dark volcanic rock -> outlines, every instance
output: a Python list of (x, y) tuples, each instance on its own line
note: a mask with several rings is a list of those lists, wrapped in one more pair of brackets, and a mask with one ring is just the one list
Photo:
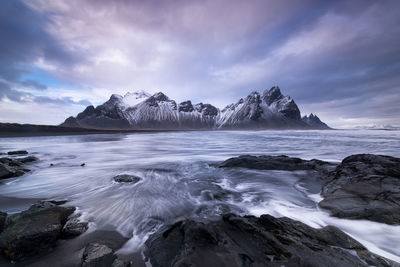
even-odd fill
[(242, 266), (314, 266), (318, 267), (329, 266), (400, 266), (395, 263), (371, 253), (359, 243), (335, 227), (329, 226), (319, 229), (312, 228), (300, 222), (285, 218), (275, 218), (269, 215), (263, 215), (259, 218), (248, 216), (242, 217), (231, 214), (227, 214), (221, 220), (205, 223), (188, 220), (179, 222), (169, 227), (162, 228), (146, 241), (147, 248), (145, 253), (153, 267), (182, 266), (227, 266), (231, 267)]
[(185, 102), (181, 102), (178, 107), (178, 111), (181, 112), (190, 112), (194, 111), (193, 105), (192, 105), (191, 101), (183, 101)]
[(17, 151), (10, 151), (6, 154), (11, 155), (25, 155), (29, 153), (25, 150), (19, 150)]
[(4, 179), (13, 177), (17, 177), (22, 175), (30, 171), (30, 170), (23, 167), (24, 163), (28, 163), (39, 160), (35, 157), (33, 156), (29, 156), (27, 157), (13, 159), (15, 158), (5, 158), (7, 157), (0, 158), (0, 179)]
[(330, 210), (332, 215), (338, 217), (354, 219), (364, 219), (391, 224), (400, 224), (400, 158), (396, 158), (387, 156), (364, 154), (350, 156), (344, 159), (340, 165), (329, 175), (327, 181), (324, 185), (321, 193), (324, 198), (319, 204), (320, 207)]
[(34, 156), (26, 156), (28, 157), (20, 158), (18, 160), (19, 162), (24, 163), (34, 162), (38, 160), (38, 158)]
[(218, 109), (212, 105), (211, 104), (207, 104), (199, 103), (197, 104), (196, 104), (194, 108), (199, 112), (206, 116), (217, 116), (218, 114)]
[(0, 211), (0, 234), (1, 234), (4, 228), (4, 226), (6, 221), (7, 215), (7, 213), (3, 212)]
[(82, 267), (110, 267), (116, 259), (117, 258), (115, 255), (113, 250), (105, 245), (96, 243), (90, 243), (85, 247), (82, 259)]
[(88, 222), (81, 222), (77, 219), (79, 218), (72, 218), (67, 221), (62, 230), (62, 237), (65, 238), (72, 238), (80, 235), (87, 231), (88, 227)]
[(129, 262), (125, 262), (119, 259), (115, 259), (112, 265), (110, 266), (113, 267), (131, 267), (131, 264)]
[(57, 240), (61, 233), (61, 230), (69, 215), (73, 213), (75, 209), (74, 207), (63, 207), (56, 204), (58, 202), (47, 202), (45, 201), (31, 206), (28, 210), (22, 212), (8, 217), (6, 223), (5, 229), (0, 236), (0, 247), (5, 255), (12, 260), (20, 260), (24, 258), (50, 251), (56, 244)]
[(284, 156), (286, 155), (276, 156), (260, 156), (242, 155), (242, 156), (231, 158), (223, 162), (218, 166), (221, 168), (227, 168), (238, 167), (261, 170), (283, 170), (287, 171), (304, 170), (316, 170), (322, 173), (326, 173), (336, 165), (319, 160), (314, 159), (310, 160), (304, 160), (299, 158)]
[(133, 175), (123, 174), (122, 175), (118, 175), (114, 177), (114, 181), (121, 183), (136, 183), (140, 181), (141, 179), (142, 178)]

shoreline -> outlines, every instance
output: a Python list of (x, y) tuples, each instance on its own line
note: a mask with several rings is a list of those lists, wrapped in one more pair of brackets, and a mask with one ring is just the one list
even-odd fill
[(233, 129), (229, 128), (223, 129), (183, 129), (104, 129), (88, 128), (70, 127), (51, 125), (17, 124), (19, 123), (0, 123), (0, 138), (24, 137), (47, 136), (58, 136), (79, 135), (102, 134), (115, 134), (146, 133), (169, 132), (179, 132), (202, 131), (267, 131), (265, 130), (274, 131), (290, 130), (309, 131), (321, 130), (325, 131), (334, 130), (338, 129), (317, 129), (309, 128), (311, 129), (299, 128), (265, 128), (243, 129)]

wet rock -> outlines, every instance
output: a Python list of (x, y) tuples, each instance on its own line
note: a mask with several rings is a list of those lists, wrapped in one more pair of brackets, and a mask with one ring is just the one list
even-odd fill
[(62, 230), (62, 237), (65, 238), (72, 238), (80, 235), (87, 231), (88, 227), (88, 222), (81, 222), (77, 219), (79, 218), (72, 218), (67, 221)]
[(114, 177), (114, 181), (121, 183), (136, 183), (140, 181), (141, 179), (142, 178), (133, 175), (123, 174), (122, 175), (118, 175)]
[(0, 234), (1, 234), (4, 228), (7, 216), (7, 213), (3, 212), (0, 211)]
[(28, 157), (13, 159), (15, 158), (8, 158), (6, 157), (0, 158), (0, 179), (4, 179), (8, 178), (21, 176), (30, 171), (31, 170), (24, 168), (24, 164), (39, 160), (36, 157), (32, 156), (28, 156)]
[(320, 267), (327, 266), (399, 266), (399, 265), (370, 252), (358, 242), (335, 227), (329, 226), (319, 229), (312, 228), (300, 222), (287, 218), (275, 218), (269, 215), (263, 215), (258, 218), (251, 216), (242, 217), (232, 214), (227, 214), (222, 219), (206, 223), (187, 220), (178, 222), (173, 225), (162, 228), (147, 240), (145, 254), (153, 267), (182, 266), (230, 266), (234, 267), (245, 266), (316, 266)]
[(58, 238), (61, 234), (62, 228), (67, 220), (68, 216), (74, 212), (75, 208), (58, 206), (55, 202), (48, 202), (44, 201), (37, 204), (33, 205), (27, 210), (17, 214), (7, 217), (5, 229), (0, 236), (0, 247), (5, 255), (12, 260), (20, 260), (32, 256), (50, 251), (51, 251), (56, 244)]
[(29, 153), (25, 150), (19, 150), (17, 151), (10, 151), (6, 154), (11, 155), (25, 155)]
[(125, 262), (119, 259), (115, 259), (115, 260), (111, 266), (112, 267), (131, 267), (131, 263), (127, 262)]
[(112, 266), (112, 265), (116, 259), (117, 258), (113, 250), (105, 245), (96, 243), (90, 243), (85, 247), (82, 259), (82, 267), (107, 267)]
[(286, 155), (276, 156), (267, 156), (265, 155), (261, 156), (241, 155), (243, 156), (235, 157), (231, 158), (221, 163), (218, 167), (223, 168), (228, 168), (239, 167), (251, 169), (264, 170), (283, 170), (287, 171), (306, 170), (316, 170), (322, 173), (326, 173), (330, 170), (336, 166), (331, 163), (318, 160), (314, 159), (310, 160), (304, 160), (299, 158), (284, 156)]
[(33, 162), (38, 160), (38, 158), (34, 156), (26, 156), (28, 157), (20, 158), (17, 160), (22, 163), (26, 163)]
[(2, 163), (0, 163), (0, 179), (2, 179), (9, 178), (14, 176), (16, 172), (7, 165)]
[(400, 224), (400, 158), (386, 156), (367, 154), (351, 155), (344, 159), (340, 165), (332, 172), (328, 176), (323, 186), (321, 194), (324, 198), (319, 204), (320, 207), (330, 210), (331, 214), (337, 217), (353, 219), (365, 219), (390, 224)]

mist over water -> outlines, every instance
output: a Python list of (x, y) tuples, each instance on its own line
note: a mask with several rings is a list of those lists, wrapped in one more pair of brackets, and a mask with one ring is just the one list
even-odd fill
[[(262, 171), (242, 169), (220, 169), (212, 165), (231, 157), (244, 154), (261, 155), (284, 155), (338, 162), (347, 156), (359, 153), (369, 153), (389, 155), (400, 157), (400, 131), (371, 131), (360, 130), (356, 131), (207, 131), (68, 136), (11, 138), (0, 138), (0, 152), (25, 148), (41, 160), (30, 167), (33, 171), (26, 176), (0, 181), (0, 196), (46, 199), (68, 199), (90, 223), (90, 229), (114, 229), (131, 238), (119, 252), (128, 253), (139, 250), (148, 235), (163, 225), (185, 218), (212, 219), (223, 213), (232, 212), (242, 215), (249, 214), (258, 216), (267, 213), (277, 217), (286, 216), (303, 222), (313, 227), (320, 227), (330, 224), (338, 227), (358, 240), (373, 252), (400, 262), (400, 227), (362, 220), (349, 220), (330, 217), (328, 213), (319, 209), (316, 204), (319, 200), (320, 181), (314, 171)], [(141, 179), (137, 184), (113, 182), (113, 176), (124, 173), (138, 175)], [(29, 204), (11, 205), (7, 212), (13, 213), (27, 208)]]

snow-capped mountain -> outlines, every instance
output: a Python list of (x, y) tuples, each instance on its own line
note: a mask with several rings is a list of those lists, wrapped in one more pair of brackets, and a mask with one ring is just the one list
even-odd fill
[(138, 104), (151, 96), (152, 95), (142, 90), (139, 91), (131, 92), (126, 93), (124, 97), (123, 96), (122, 101), (127, 107), (131, 106), (134, 106)]
[(307, 115), (302, 117), (302, 120), (314, 128), (321, 129), (331, 129), (328, 125), (321, 121), (318, 116), (311, 113), (308, 117)]
[(128, 93), (124, 96), (113, 94), (107, 102), (96, 107), (89, 106), (75, 117), (69, 117), (61, 126), (66, 126), (107, 129), (273, 129), (304, 129), (319, 128), (301, 119), (299, 110), (294, 100), (287, 96), (282, 95), (280, 88), (276, 86), (261, 93), (253, 92), (243, 99), (220, 110), (210, 104), (199, 103), (194, 105), (190, 100), (179, 103), (171, 99), (161, 92), (151, 95), (143, 91)]

